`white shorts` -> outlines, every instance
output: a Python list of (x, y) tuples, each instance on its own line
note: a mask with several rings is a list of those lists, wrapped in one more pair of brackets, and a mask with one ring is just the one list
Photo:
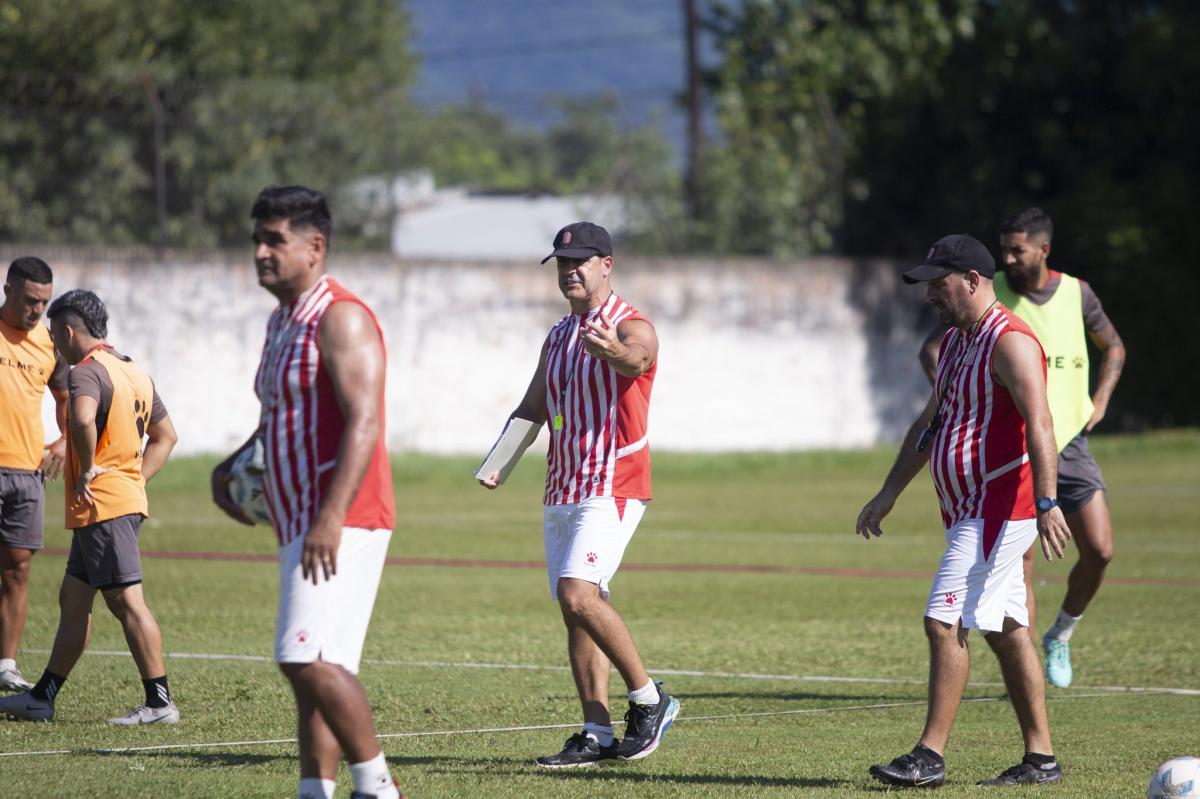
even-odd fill
[[(964, 628), (974, 628), (986, 632), (1002, 631), (1005, 617), (1011, 618), (1024, 627), (1029, 625), (1022, 561), (1023, 556), (1037, 537), (1036, 519), (988, 522), (985, 536), (985, 520), (968, 518), (946, 531), (947, 547), (935, 576), (928, 600), (925, 616), (954, 625), (960, 618)], [(985, 554), (985, 544), (991, 545)]]
[[(603, 598), (610, 596), (609, 583), (619, 567), (624, 551), (643, 516), (648, 502), (636, 499), (618, 499), (608, 496), (589, 498), (580, 503), (545, 506), (544, 514), (544, 543), (551, 599), (557, 600), (557, 585), (561, 578), (576, 578), (598, 585)], [(619, 512), (619, 503), (624, 503), (623, 512)]]
[(357, 674), (364, 641), (386, 557), (391, 531), (344, 527), (337, 555), (337, 573), (327, 582), (322, 571), (317, 585), (302, 577), (301, 558), (304, 536), (295, 539), (279, 550), (280, 590), (275, 639), (275, 660), (279, 663), (311, 663), (319, 660), (340, 665), (352, 674)]

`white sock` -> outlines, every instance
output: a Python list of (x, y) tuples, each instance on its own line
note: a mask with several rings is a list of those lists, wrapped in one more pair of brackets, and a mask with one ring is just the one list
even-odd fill
[(0, 671), (11, 670), (16, 670), (16, 663), (15, 659), (3, 658), (5, 659), (0, 659)]
[(628, 698), (631, 703), (642, 705), (654, 705), (658, 703), (659, 699), (659, 690), (652, 679), (644, 686), (634, 691), (628, 693)]
[(334, 799), (335, 781), (330, 779), (314, 778), (301, 778), (299, 784), (298, 799)]
[(349, 770), (355, 791), (373, 795), (379, 799), (398, 799), (399, 794), (389, 770), (383, 753), (381, 751), (376, 757), (368, 761), (349, 765)]
[(595, 739), (603, 747), (608, 747), (612, 745), (614, 740), (613, 729), (611, 725), (604, 725), (593, 723), (584, 723), (583, 728), (584, 734)]
[(1083, 616), (1075, 617), (1070, 615), (1064, 610), (1060, 609), (1056, 622), (1053, 625), (1047, 632), (1047, 637), (1065, 642), (1070, 640), (1075, 626)]

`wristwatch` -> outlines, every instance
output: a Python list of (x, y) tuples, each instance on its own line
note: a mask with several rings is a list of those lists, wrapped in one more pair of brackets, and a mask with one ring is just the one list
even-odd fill
[(1038, 513), (1044, 513), (1056, 507), (1059, 507), (1059, 503), (1057, 499), (1052, 497), (1040, 497), (1036, 499), (1036, 508)]

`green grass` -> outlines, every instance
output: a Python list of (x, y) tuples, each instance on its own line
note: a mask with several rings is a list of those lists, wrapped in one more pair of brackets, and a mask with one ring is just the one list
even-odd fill
[[(705, 456), (656, 455), (656, 498), (626, 555), (626, 564), (762, 564), (794, 568), (796, 573), (621, 571), (613, 583), (613, 601), (629, 623), (650, 670), (709, 671), (710, 675), (666, 675), (668, 688), (683, 701), (682, 715), (657, 754), (643, 761), (560, 775), (532, 768), (531, 758), (556, 750), (570, 729), (429, 735), (415, 733), (577, 723), (578, 712), (557, 609), (548, 601), (545, 573), (538, 569), (395, 566), (386, 569), (365, 650), (364, 679), (392, 769), (411, 796), (597, 797), (620, 796), (877, 796), (865, 768), (912, 746), (923, 723), (927, 653), (920, 622), (929, 579), (922, 577), (832, 577), (799, 573), (806, 568), (840, 567), (929, 573), (940, 555), (942, 536), (929, 481), (919, 477), (884, 524), (885, 537), (868, 543), (852, 534), (856, 513), (878, 486), (895, 453), (881, 451)], [(1115, 686), (1200, 688), (1200, 544), (1200, 432), (1186, 431), (1092, 441), (1109, 483), (1118, 550), (1110, 576), (1072, 640), (1077, 686), (1049, 691), (1051, 726), (1067, 780), (1059, 787), (1005, 796), (1140, 797), (1156, 765), (1179, 753), (1200, 754), (1200, 697), (1099, 690)], [(0, 753), (71, 749), (71, 754), (0, 756), (0, 783), (11, 796), (292, 796), (296, 790), (295, 743), (258, 743), (294, 737), (291, 695), (269, 661), (168, 657), (168, 672), (185, 720), (170, 728), (116, 729), (102, 722), (139, 702), (141, 688), (118, 626), (98, 602), (92, 646), (63, 689), (53, 724), (0, 723)], [(473, 460), (412, 456), (395, 462), (400, 518), (390, 555), (400, 558), (540, 560), (540, 468), (531, 458), (499, 492), (484, 492), (470, 477)], [(147, 597), (163, 628), (167, 652), (270, 656), (277, 577), (274, 563), (153, 558), (145, 561)], [(208, 459), (171, 462), (151, 488), (152, 519), (143, 529), (144, 550), (274, 553), (272, 533), (226, 523), (207, 501)], [(986, 645), (977, 639), (971, 685), (947, 753), (950, 776), (941, 796), (978, 796), (974, 782), (1016, 762), (1022, 747), (1010, 705), (999, 701), (999, 673)], [(65, 558), (46, 552), (35, 559), (22, 666), (31, 677), (41, 672), (57, 621), (55, 598)], [(1071, 560), (1036, 567), (1038, 607), (1047, 621), (1060, 603)], [(785, 679), (787, 675), (859, 677), (864, 683)], [(65, 549), (68, 534), (51, 526), (46, 546)], [(539, 669), (485, 669), (436, 663), (545, 666)], [(103, 754), (96, 749), (178, 745), (174, 748)], [(49, 502), (51, 522), (62, 518), (57, 487)], [(349, 794), (345, 768), (339, 774), (339, 796)]]

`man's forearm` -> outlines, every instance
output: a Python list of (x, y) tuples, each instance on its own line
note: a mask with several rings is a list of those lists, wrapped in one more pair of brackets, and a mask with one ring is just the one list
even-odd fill
[(1051, 416), (1047, 415), (1026, 424), (1026, 444), (1033, 472), (1036, 497), (1057, 497), (1057, 467), (1058, 457)]
[(518, 418), (535, 423), (540, 425), (545, 423), (545, 415), (544, 411), (540, 412), (522, 405), (519, 406), (510, 414), (509, 419)]
[(68, 401), (66, 397), (55, 394), (54, 398), (56, 404), (55, 413), (55, 417), (58, 429), (62, 437), (66, 438), (68, 427)]
[(145, 481), (150, 481), (166, 462), (175, 444), (174, 440), (159, 439), (149, 441), (144, 451), (141, 471)]
[(1093, 395), (1093, 404), (1106, 408), (1120, 378), (1125, 360), (1125, 346), (1113, 346), (1104, 352), (1098, 378), (1096, 390)]
[(883, 484), (882, 491), (897, 498), (907, 486), (928, 462), (931, 453), (928, 445), (923, 451), (917, 452), (916, 446), (921, 434), (926, 428), (929, 422), (921, 416), (909, 429), (897, 455), (896, 459)]
[(82, 423), (72, 422), (68, 428), (71, 444), (75, 453), (80, 475), (86, 473), (94, 464), (94, 457), (97, 441), (97, 434), (94, 422), (88, 423)]
[(638, 342), (628, 343), (622, 342), (622, 350), (606, 359), (617, 372), (626, 377), (638, 377), (649, 367), (650, 353), (648, 348)]

